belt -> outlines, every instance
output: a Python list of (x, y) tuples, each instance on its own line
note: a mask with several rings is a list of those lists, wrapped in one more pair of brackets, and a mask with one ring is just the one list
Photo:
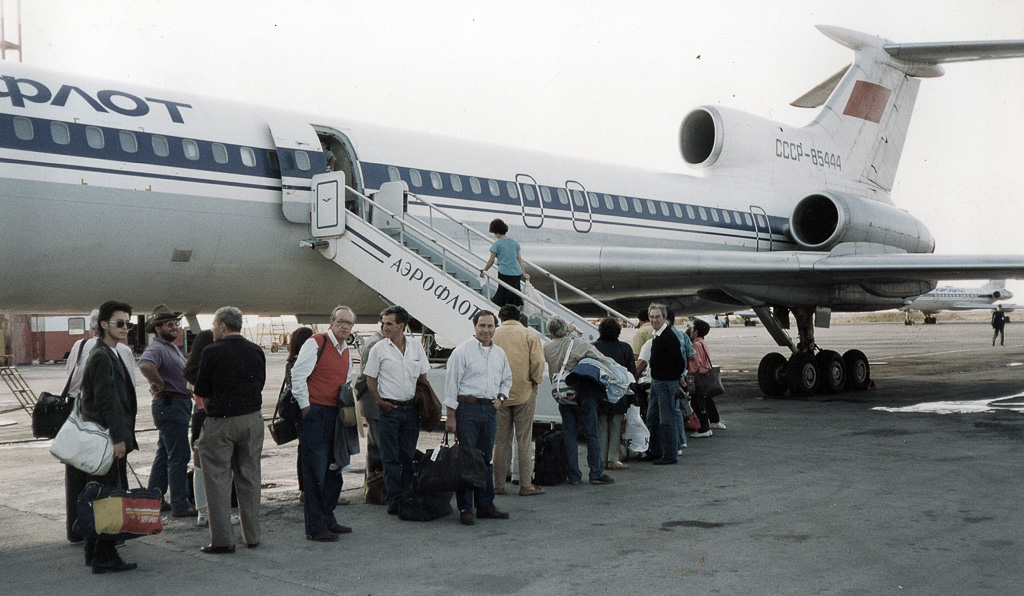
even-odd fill
[(478, 398), (473, 396), (465, 395), (457, 395), (457, 402), (460, 404), (472, 405), (475, 404), (492, 404), (494, 400), (492, 399)]
[(413, 400), (401, 401), (393, 400), (384, 398), (380, 398), (385, 402), (392, 404), (394, 406), (402, 407), (405, 406), (410, 406), (414, 405)]

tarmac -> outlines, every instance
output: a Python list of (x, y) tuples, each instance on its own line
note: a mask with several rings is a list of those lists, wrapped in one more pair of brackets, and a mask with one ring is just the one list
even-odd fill
[[(338, 521), (355, 529), (335, 544), (305, 541), (295, 479), (295, 442), (278, 448), (267, 435), (263, 457), (262, 541), (259, 548), (222, 556), (199, 553), (210, 535), (193, 521), (164, 517), (164, 533), (129, 541), (120, 551), (123, 559), (140, 564), (135, 572), (94, 576), (83, 563), (82, 547), (67, 544), (64, 531), (63, 468), (47, 451), (50, 441), (32, 440), (28, 415), (22, 410), (0, 414), (0, 595), (199, 594), (373, 594), (589, 594), (821, 594), (1020, 594), (1024, 579), (1024, 486), (1021, 481), (1024, 438), (1024, 341), (1014, 325), (1007, 326), (1007, 347), (991, 347), (991, 328), (980, 322), (905, 327), (902, 323), (849, 323), (818, 331), (818, 344), (839, 351), (862, 349), (870, 362), (875, 389), (799, 400), (763, 398), (756, 385), (757, 364), (764, 353), (776, 348), (762, 327), (713, 328), (707, 340), (714, 362), (721, 366), (727, 393), (716, 400), (727, 428), (702, 439), (693, 438), (675, 467), (632, 462), (627, 470), (609, 472), (616, 484), (548, 487), (544, 495), (522, 498), (512, 489), (495, 504), (511, 513), (511, 520), (480, 520), (472, 527), (461, 526), (455, 514), (430, 523), (404, 522), (361, 500), (361, 473), (345, 473), (345, 494), (354, 504), (337, 508)], [(145, 483), (156, 442), (145, 398), (140, 401), (140, 450), (128, 458)], [(59, 393), (64, 383), (62, 364), (21, 367), (33, 390)], [(283, 373), (284, 354), (269, 354), (264, 413), (269, 419)], [(0, 412), (13, 406), (13, 397), (0, 385)], [(421, 434), (420, 448), (436, 446), (439, 434)], [(581, 446), (581, 468), (586, 471), (585, 447)]]

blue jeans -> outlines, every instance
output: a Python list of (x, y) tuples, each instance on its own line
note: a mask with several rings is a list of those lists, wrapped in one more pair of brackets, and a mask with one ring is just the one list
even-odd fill
[(310, 535), (326, 530), (330, 525), (338, 523), (333, 513), (339, 499), (343, 482), (341, 469), (334, 461), (335, 429), (339, 409), (314, 404), (310, 404), (307, 414), (301, 421), (299, 428), (300, 440), (299, 448), (302, 454), (302, 470), (304, 493), (304, 513), (306, 534)]
[(181, 398), (172, 399), (166, 406), (162, 397), (152, 401), (152, 414), (155, 425), (159, 432), (158, 443), (147, 488), (158, 488), (166, 498), (169, 489), (171, 506), (173, 512), (184, 511), (190, 507), (187, 474), (187, 467), (191, 454), (191, 448), (189, 438), (189, 425), (191, 420), (192, 400)]
[(676, 460), (680, 446), (680, 432), (682, 432), (681, 419), (681, 410), (677, 410), (675, 392), (679, 380), (662, 381), (658, 380), (652, 380), (647, 422), (651, 429), (652, 434), (651, 443), (652, 451), (657, 451), (663, 459)]
[(587, 445), (587, 459), (590, 471), (589, 479), (594, 480), (604, 475), (603, 461), (602, 460), (596, 408), (596, 403), (593, 398), (583, 398), (577, 406), (559, 405), (559, 411), (562, 421), (562, 429), (569, 468), (568, 481), (573, 482), (578, 482), (583, 478), (578, 461), (578, 452), (577, 435), (581, 430)]
[(456, 494), (457, 510), (462, 511), (474, 508), (474, 500), (477, 509), (488, 509), (494, 507), (493, 463), (492, 457), (497, 425), (495, 408), (491, 402), (474, 404), (460, 404), (456, 412), (456, 435), (459, 443), (464, 446), (477, 448), (482, 452), (487, 465), (487, 485), (485, 489), (460, 492)]
[(379, 448), (383, 467), (386, 495), (386, 505), (389, 512), (397, 512), (403, 490), (411, 486), (413, 478), (413, 459), (415, 454), (419, 431), (419, 416), (416, 408), (409, 401), (409, 405), (393, 407), (389, 413), (380, 412), (380, 427)]

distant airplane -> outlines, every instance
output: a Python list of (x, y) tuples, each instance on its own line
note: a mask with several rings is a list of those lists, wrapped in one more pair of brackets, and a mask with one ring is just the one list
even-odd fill
[[(974, 256), (933, 254), (934, 238), (919, 219), (894, 205), (890, 195), (921, 79), (943, 75), (942, 63), (1024, 56), (1024, 40), (904, 44), (836, 27), (820, 26), (821, 33), (855, 51), (853, 62), (792, 104), (821, 110), (812, 122), (800, 129), (719, 106), (699, 106), (683, 118), (679, 134), (681, 156), (701, 177), (645, 171), (299, 113), (210, 99), (180, 91), (146, 89), (3, 61), (0, 68), (0, 311), (36, 313), (86, 312), (111, 297), (128, 301), (141, 313), (163, 303), (192, 317), (230, 303), (249, 314), (297, 314), (301, 321), (321, 318), (339, 303), (350, 305), (369, 323), (387, 302), (404, 304), (419, 321), (455, 343), (472, 335), (472, 314), (489, 307), (495, 280), (476, 281), (492, 240), (485, 233), (490, 219), (505, 218), (539, 289), (580, 313), (631, 312), (652, 301), (665, 301), (679, 316), (752, 308), (776, 342), (793, 354), (768, 353), (759, 365), (758, 382), (767, 395), (864, 388), (870, 383), (868, 360), (860, 350), (819, 350), (813, 327), (828, 327), (831, 313), (892, 309), (936, 287), (936, 279), (1024, 278), (1024, 255)], [(537, 298), (538, 316), (576, 316), (550, 298)], [(798, 323), (797, 343), (787, 333), (790, 312)], [(329, 174), (322, 141), (337, 162)]]
[[(936, 319), (933, 315), (943, 311), (979, 310), (980, 309), (991, 310), (997, 301), (1010, 299), (1014, 294), (1005, 288), (1005, 280), (992, 280), (983, 286), (974, 288), (949, 286), (939, 287), (910, 301), (904, 306), (898, 309), (906, 313), (905, 325), (912, 325), (911, 312), (920, 312), (925, 315), (924, 324), (936, 324)], [(1008, 304), (1002, 304), (1004, 311), (1014, 311), (1019, 306)]]

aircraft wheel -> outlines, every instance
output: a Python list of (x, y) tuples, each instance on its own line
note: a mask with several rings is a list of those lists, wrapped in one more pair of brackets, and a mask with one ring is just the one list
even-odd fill
[(814, 355), (806, 352), (797, 352), (791, 356), (786, 368), (786, 383), (792, 395), (797, 396), (809, 396), (817, 392), (820, 382), (819, 370)]
[(847, 372), (845, 363), (839, 353), (831, 350), (825, 350), (818, 353), (815, 357), (819, 372), (820, 378), (820, 388), (825, 393), (832, 394), (840, 392), (845, 389)]
[(870, 371), (869, 364), (865, 355), (860, 350), (849, 350), (844, 354), (842, 358), (846, 366), (847, 372), (846, 386), (848, 390), (863, 390), (867, 388), (870, 382)]
[(760, 362), (758, 370), (758, 384), (763, 394), (769, 397), (782, 397), (786, 391), (786, 370), (787, 362), (784, 355), (774, 352), (765, 355)]
[(928, 316), (929, 317), (925, 317), (924, 323), (927, 324), (936, 324), (937, 320), (936, 317)]

